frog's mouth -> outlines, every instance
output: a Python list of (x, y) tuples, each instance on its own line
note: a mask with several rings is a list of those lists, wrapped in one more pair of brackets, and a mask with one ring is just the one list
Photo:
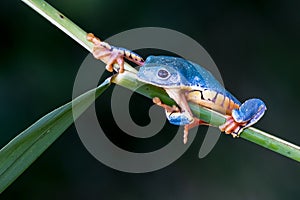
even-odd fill
[(157, 87), (169, 89), (167, 88), (180, 88), (179, 84), (178, 86), (176, 85), (177, 86), (172, 85), (157, 83), (151, 80), (146, 79), (146, 80), (138, 76), (137, 75), (137, 80), (146, 84), (149, 84)]
[(159, 87), (168, 88), (167, 86), (157, 84), (151, 81), (148, 81), (138, 77), (137, 80), (146, 84), (148, 84)]

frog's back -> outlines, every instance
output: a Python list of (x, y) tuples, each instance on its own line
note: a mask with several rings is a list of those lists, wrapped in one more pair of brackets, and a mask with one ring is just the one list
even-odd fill
[(180, 75), (180, 84), (173, 87), (179, 87), (188, 91), (187, 97), (189, 101), (191, 101), (218, 111), (229, 113), (240, 105), (240, 102), (218, 82), (212, 74), (204, 68), (199, 65), (181, 58), (176, 57), (162, 56), (149, 56), (146, 61), (146, 63), (169, 66), (176, 70)]

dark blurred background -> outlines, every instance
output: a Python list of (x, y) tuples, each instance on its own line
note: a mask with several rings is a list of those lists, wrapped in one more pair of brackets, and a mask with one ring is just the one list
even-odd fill
[[(300, 82), (299, 73), (300, 61), (299, 57), (300, 35), (300, 2), (296, 0), (292, 1), (267, 0), (243, 1), (232, 0), (192, 1), (152, 1), (64, 0), (58, 1), (47, 1), (86, 31), (95, 33), (103, 39), (123, 31), (134, 28), (148, 26), (164, 27), (179, 31), (195, 39), (207, 50), (218, 66), (227, 88), (241, 100), (256, 96), (264, 100), (269, 108), (266, 114), (255, 126), (294, 143), (300, 144), (299, 115)], [(242, 139), (234, 140), (230, 137), (222, 136), (211, 153), (203, 159), (199, 159), (197, 154), (203, 138), (205, 127), (201, 129), (190, 149), (178, 160), (166, 168), (146, 174), (130, 174), (114, 170), (102, 164), (92, 157), (81, 143), (74, 126), (71, 126), (54, 144), (1, 195), (0, 199), (178, 199), (299, 199), (300, 164)], [(3, 146), (19, 133), (51, 110), (71, 100), (73, 83), (79, 66), (88, 53), (85, 49), (47, 21), (21, 1), (2, 1), (0, 15), (1, 27), (0, 110), (0, 124), (1, 128), (0, 145)], [(98, 107), (109, 107), (109, 91), (97, 103)], [(145, 103), (152, 105), (150, 100), (142, 97), (141, 105)], [(109, 109), (102, 110), (109, 116)]]

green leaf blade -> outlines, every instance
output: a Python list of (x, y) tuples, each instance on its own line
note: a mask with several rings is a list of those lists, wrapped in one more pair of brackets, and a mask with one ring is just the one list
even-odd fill
[(68, 103), (47, 114), (17, 136), (0, 150), (0, 192), (4, 191), (7, 187), (41, 155), (74, 121), (78, 117), (93, 103), (95, 99), (103, 93), (107, 89), (110, 84), (110, 78), (98, 87), (87, 92)]

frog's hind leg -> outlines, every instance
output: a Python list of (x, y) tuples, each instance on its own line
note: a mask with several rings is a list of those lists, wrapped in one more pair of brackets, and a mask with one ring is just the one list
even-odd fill
[(87, 33), (87, 40), (93, 43), (94, 45), (92, 53), (96, 59), (99, 59), (105, 63), (106, 63), (106, 69), (111, 72), (113, 71), (113, 66), (115, 63), (119, 65), (120, 69), (119, 70), (120, 73), (124, 72), (124, 58), (125, 58), (137, 64), (138, 65), (143, 65), (144, 62), (143, 58), (135, 53), (124, 48), (111, 46), (107, 43), (102, 41), (91, 33)]
[(251, 99), (246, 101), (241, 105), (239, 109), (237, 109), (233, 110), (231, 116), (228, 116), (225, 123), (219, 127), (222, 132), (224, 131), (226, 134), (230, 134), (234, 137), (238, 137), (241, 132), (246, 128), (251, 126), (257, 122), (264, 114), (267, 108), (266, 107), (264, 103), (259, 99)]

